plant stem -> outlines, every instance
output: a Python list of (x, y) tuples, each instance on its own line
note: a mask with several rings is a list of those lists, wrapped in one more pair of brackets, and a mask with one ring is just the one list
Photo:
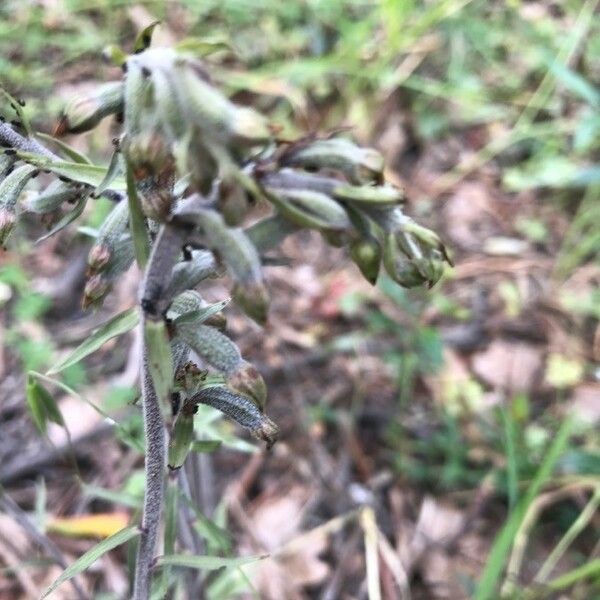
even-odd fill
[(142, 370), (142, 382), (143, 414), (146, 444), (145, 461), (145, 478), (146, 482), (142, 522), (142, 530), (136, 560), (133, 600), (145, 600), (149, 598), (151, 578), (151, 571), (159, 526), (165, 489), (166, 451), (165, 429), (158, 398), (154, 388), (146, 359), (144, 359)]

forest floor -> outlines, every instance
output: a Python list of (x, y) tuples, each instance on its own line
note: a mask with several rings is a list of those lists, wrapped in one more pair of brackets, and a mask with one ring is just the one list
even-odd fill
[[(355, 124), (355, 137), (382, 150), (390, 166), (387, 177), (407, 190), (407, 212), (438, 231), (451, 250), (454, 266), (433, 290), (405, 291), (384, 277), (372, 288), (340, 249), (332, 249), (314, 231), (293, 235), (280, 248), (287, 264), (265, 269), (272, 303), (266, 328), (253, 324), (231, 304), (226, 311), (228, 333), (263, 374), (269, 389), (268, 413), (281, 427), (280, 441), (267, 453), (224, 419), (214, 426), (224, 443), (216, 453), (197, 455), (186, 468), (201, 500), (201, 512), (228, 533), (231, 555), (271, 555), (256, 564), (210, 576), (205, 584), (208, 598), (260, 597), (266, 600), (375, 599), (375, 586), (384, 599), (469, 599), (491, 559), (507, 565), (502, 587), (507, 598), (591, 598), (600, 593), (598, 569), (564, 590), (545, 585), (600, 557), (597, 499), (600, 486), (600, 300), (598, 158), (600, 127), (589, 84), (599, 72), (600, 48), (587, 43), (600, 29), (594, 4), (532, 2), (516, 8), (487, 9), (476, 2), (442, 2), (447, 10), (416, 36), (411, 51), (398, 47), (396, 62), (368, 45), (369, 30), (379, 34), (384, 13), (357, 20), (343, 1), (312, 10), (261, 12), (255, 19), (273, 37), (261, 46), (233, 1), (199, 15), (185, 3), (173, 3), (166, 15), (151, 6), (67, 10), (62, 1), (14, 10), (0, 26), (0, 79), (31, 102), (40, 129), (49, 131), (62, 98), (115, 74), (111, 67), (96, 67), (94, 51), (115, 37), (124, 41), (154, 17), (161, 18), (160, 40), (176, 40), (191, 32), (202, 36), (215, 23), (246, 52), (256, 51), (234, 70), (239, 77), (259, 65), (251, 100), (281, 117), (282, 109), (271, 96), (290, 94), (294, 132)], [(71, 229), (34, 246), (41, 224), (29, 219), (0, 258), (0, 599), (33, 599), (62, 572), (19, 520), (23, 510), (69, 563), (93, 545), (105, 529), (117, 528), (135, 517), (142, 487), (143, 456), (105, 419), (79, 398), (55, 389), (67, 429), (53, 425), (40, 437), (28, 413), (24, 393), (27, 370), (42, 371), (86, 338), (93, 328), (136, 303), (139, 273), (132, 267), (97, 313), (83, 312), (80, 303), (89, 239)], [(62, 381), (139, 435), (139, 410), (132, 405), (140, 351), (134, 335), (109, 342), (81, 367), (67, 371)], [(522, 53), (525, 57), (540, 48), (565, 59), (554, 73), (558, 83), (546, 94), (543, 68), (536, 62), (517, 65), (518, 82), (509, 82), (513, 57), (492, 67), (509, 91), (487, 80), (483, 58), (476, 70), (459, 50), (466, 25), (491, 37), (476, 51), (497, 61), (501, 44), (486, 27), (492, 16), (499, 28), (532, 26), (540, 37), (516, 38), (529, 40)], [(126, 552), (108, 553), (79, 579), (95, 598), (122, 598), (128, 589)], [(562, 424), (570, 417), (577, 421), (551, 473), (533, 499), (526, 494)], [(117, 124), (107, 122), (91, 137), (69, 140), (105, 161)], [(489, 551), (519, 505), (528, 515), (500, 558)], [(347, 37), (311, 62), (301, 50), (335, 35)], [(357, 43), (373, 66), (373, 83), (352, 78), (364, 57), (349, 54)], [(226, 280), (202, 286), (202, 295), (211, 302), (229, 296)], [(85, 221), (92, 228), (109, 208), (101, 200)], [(554, 34), (578, 31), (569, 55)], [(66, 583), (50, 598), (71, 600), (74, 591)], [(540, 580), (549, 556), (558, 547), (558, 563)], [(96, 514), (105, 520), (89, 526), (74, 518)], [(593, 6), (586, 31), (581, 31), (581, 13)], [(561, 542), (578, 528), (582, 533), (561, 550)], [(47, 61), (36, 55), (48, 35)], [(595, 127), (587, 146), (578, 137)], [(321, 26), (323, 40), (309, 37)], [(365, 576), (378, 571), (377, 586)], [(420, 22), (417, 8), (407, 22)], [(463, 114), (478, 110), (471, 121)]]

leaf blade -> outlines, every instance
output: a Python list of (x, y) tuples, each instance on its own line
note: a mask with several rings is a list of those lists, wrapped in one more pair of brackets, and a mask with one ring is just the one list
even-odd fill
[(104, 554), (138, 536), (141, 532), (137, 526), (131, 526), (121, 530), (94, 546), (68, 567), (63, 572), (44, 592), (40, 599), (42, 600), (48, 596), (63, 583), (69, 580), (85, 570)]
[(202, 570), (215, 570), (225, 568), (239, 567), (267, 558), (269, 554), (248, 557), (226, 558), (215, 556), (174, 554), (176, 555), (167, 555), (159, 556), (156, 560), (156, 566), (175, 566), (191, 568)]
[(97, 350), (109, 340), (133, 329), (139, 323), (139, 315), (137, 309), (133, 307), (117, 315), (99, 327), (81, 344), (65, 358), (54, 365), (47, 373), (47, 375), (53, 375), (58, 373), (81, 360)]

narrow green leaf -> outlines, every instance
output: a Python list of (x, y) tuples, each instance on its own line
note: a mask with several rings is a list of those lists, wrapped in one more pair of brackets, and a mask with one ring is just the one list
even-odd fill
[(227, 558), (213, 556), (174, 554), (176, 555), (167, 555), (159, 556), (156, 560), (157, 567), (168, 565), (191, 568), (202, 570), (214, 570), (224, 568), (238, 567), (258, 561), (266, 558), (270, 555), (253, 556), (249, 557)]
[(72, 211), (63, 216), (60, 220), (49, 232), (37, 239), (35, 243), (37, 244), (49, 238), (68, 226), (68, 225), (74, 221), (82, 214), (88, 199), (88, 195), (84, 194), (78, 201)]
[(145, 320), (144, 325), (145, 346), (147, 349), (147, 354), (148, 366), (154, 387), (164, 413), (166, 415), (170, 413), (170, 395), (173, 384), (174, 372), (173, 363), (167, 331), (164, 321), (157, 321)]
[(567, 418), (562, 423), (528, 489), (511, 514), (494, 542), (487, 560), (484, 570), (473, 598), (477, 600), (486, 600), (497, 597), (496, 586), (504, 567), (508, 554), (529, 507), (536, 497), (544, 483), (548, 480), (557, 462), (567, 445), (571, 434), (573, 423), (572, 419)]
[(36, 132), (36, 137), (55, 145), (65, 156), (73, 162), (80, 164), (85, 164), (89, 165), (94, 163), (85, 155), (63, 141), (48, 134), (41, 132)]
[(102, 556), (111, 550), (127, 542), (140, 534), (140, 529), (136, 526), (131, 526), (123, 529), (102, 541), (93, 547), (72, 564), (46, 589), (41, 598), (42, 600), (48, 596), (63, 583), (89, 568), (92, 564)]
[(113, 425), (123, 441), (143, 455), (144, 449), (138, 438), (133, 435), (126, 426), (117, 422), (101, 407), (85, 397), (79, 394), (73, 389), (60, 380), (57, 380), (35, 371), (29, 371), (28, 375), (34, 377), (40, 381), (44, 381), (58, 387), (75, 398), (87, 404), (105, 419), (105, 420)]
[(564, 574), (559, 576), (551, 581), (546, 585), (546, 589), (554, 591), (563, 590), (573, 585), (582, 579), (593, 578), (597, 581), (600, 576), (600, 558), (591, 560), (576, 568)]
[(134, 43), (133, 52), (135, 54), (140, 53), (149, 47), (151, 43), (153, 32), (156, 26), (160, 24), (160, 20), (156, 20), (142, 30), (138, 35)]
[(222, 444), (222, 440), (197, 440), (191, 443), (191, 451), (201, 453), (210, 453), (216, 451)]
[[(39, 154), (17, 151), (17, 156), (25, 162), (44, 170), (49, 170), (55, 174), (76, 182), (83, 183), (95, 187), (101, 184), (106, 177), (107, 167), (60, 160), (55, 160)], [(122, 177), (113, 179), (112, 188), (118, 190), (126, 190), (126, 182)]]
[(225, 299), (227, 300), (220, 301), (197, 310), (191, 311), (183, 314), (174, 319), (174, 324), (179, 325), (186, 323), (192, 323), (199, 324), (206, 320), (210, 317), (222, 311), (229, 303), (231, 299)]
[(31, 377), (28, 377), (26, 388), (26, 398), (27, 404), (34, 422), (39, 431), (43, 434), (46, 432), (47, 426), (47, 416), (42, 399), (41, 398), (39, 392), (40, 387), (37, 381)]
[(126, 172), (127, 192), (129, 208), (130, 228), (133, 237), (136, 260), (140, 269), (144, 268), (148, 262), (150, 253), (150, 248), (145, 218), (142, 211), (132, 170), (130, 165), (126, 162)]
[(64, 427), (65, 423), (63, 417), (53, 396), (41, 383), (31, 371), (27, 379), (27, 401), (36, 424), (42, 433), (45, 433), (47, 422), (50, 421)]
[(70, 354), (52, 367), (47, 373), (49, 376), (57, 373), (80, 361), (87, 356), (100, 348), (104, 343), (113, 338), (129, 331), (135, 327), (139, 320), (139, 316), (137, 308), (130, 308), (114, 317), (93, 331), (91, 335)]
[(121, 152), (115, 151), (112, 156), (104, 178), (94, 191), (94, 195), (98, 197), (110, 187), (115, 179), (120, 175), (122, 175), (123, 169), (121, 157)]
[(139, 509), (142, 504), (142, 498), (124, 492), (111, 490), (104, 488), (87, 484), (81, 481), (81, 486), (83, 494), (88, 498), (94, 498), (103, 500), (111, 503), (128, 507), (135, 509)]

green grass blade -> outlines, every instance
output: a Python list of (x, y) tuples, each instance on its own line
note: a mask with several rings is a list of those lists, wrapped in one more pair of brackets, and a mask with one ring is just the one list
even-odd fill
[(509, 509), (513, 511), (518, 499), (518, 463), (516, 455), (515, 443), (516, 437), (515, 423), (510, 412), (504, 408), (501, 408), (501, 415), (504, 427), (505, 442), (506, 456), (507, 480), (509, 503)]
[(167, 555), (159, 556), (156, 560), (157, 566), (173, 566), (184, 567), (202, 570), (216, 570), (222, 568), (226, 568), (239, 567), (269, 557), (267, 555), (232, 558), (226, 558), (215, 556), (174, 554), (176, 555)]
[(63, 583), (89, 568), (92, 564), (102, 556), (111, 550), (127, 542), (141, 533), (137, 526), (130, 526), (122, 530), (103, 540), (89, 550), (73, 563), (46, 589), (41, 598), (41, 600), (49, 595), (58, 587)]
[(567, 418), (561, 425), (529, 487), (521, 500), (510, 515), (494, 542), (473, 599), (478, 600), (485, 600), (497, 597), (496, 592), (496, 587), (504, 567), (506, 559), (518, 530), (530, 505), (538, 494), (542, 486), (549, 478), (556, 463), (567, 446), (573, 424), (571, 419)]
[(47, 373), (49, 376), (60, 372), (74, 364), (79, 362), (84, 358), (97, 350), (109, 340), (115, 337), (123, 334), (129, 331), (135, 327), (139, 320), (139, 315), (136, 308), (131, 308), (117, 315), (99, 327), (81, 344), (70, 354), (52, 367)]
[(563, 590), (573, 585), (582, 579), (593, 578), (595, 579), (600, 577), (600, 558), (592, 560), (560, 576), (549, 582), (547, 586), (550, 590), (555, 591)]

